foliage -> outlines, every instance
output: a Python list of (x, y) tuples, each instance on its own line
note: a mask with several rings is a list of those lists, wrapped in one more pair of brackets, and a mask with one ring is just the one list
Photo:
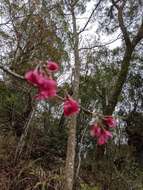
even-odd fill
[[(61, 103), (56, 100), (35, 102), (37, 106), (35, 112), (25, 139), (25, 143), (20, 158), (15, 160), (17, 149), (28, 122), (35, 103), (32, 98), (37, 88), (31, 86), (24, 81), (18, 79), (6, 72), (2, 71), (0, 73), (0, 190), (63, 190), (66, 154), (67, 150), (68, 128), (66, 127), (68, 122), (63, 113)], [(107, 145), (99, 147), (95, 139), (90, 136), (89, 131), (89, 122), (97, 119), (87, 114), (81, 109), (77, 118), (77, 122), (75, 172), (75, 190), (118, 190), (122, 189), (127, 190), (143, 190), (143, 143), (142, 139), (143, 135), (142, 123), (143, 101), (143, 76), (142, 40), (137, 46), (131, 57), (128, 73), (121, 92), (119, 95), (113, 115), (118, 118), (118, 125), (115, 131), (113, 131), (113, 138)], [(56, 76), (59, 87), (58, 95), (63, 96), (68, 92), (72, 96), (74, 86), (72, 86), (73, 76), (75, 72), (73, 54), (73, 49), (75, 46), (75, 37), (71, 28), (71, 15), (67, 5), (67, 1), (50, 1), (46, 0), (38, 1), (26, 1), (2, 0), (0, 4), (1, 8), (0, 13), (2, 20), (0, 24), (0, 36), (1, 48), (0, 53), (1, 59), (0, 66), (4, 66), (14, 72), (23, 75), (28, 70), (35, 67), (37, 63), (49, 60), (57, 61), (59, 63), (61, 70)], [(104, 44), (102, 36), (112, 39), (112, 37), (120, 32), (116, 7), (108, 0), (94, 1), (88, 0), (80, 1), (75, 1), (75, 14), (77, 22), (77, 31), (79, 35), (79, 46), (78, 48), (80, 60), (80, 76), (79, 103), (87, 110), (93, 110), (104, 114), (108, 114), (106, 112), (110, 96), (113, 100), (112, 93), (116, 86), (121, 67), (126, 45), (123, 34), (119, 34), (120, 42), (114, 49)], [(129, 35), (132, 40), (137, 33), (141, 20), (142, 8), (143, 4), (139, 1), (127, 0), (126, 5), (123, 10), (123, 19)], [(86, 10), (94, 8), (89, 6), (90, 2), (96, 5), (99, 3), (88, 25), (82, 33), (79, 32), (83, 27), (79, 24), (82, 19), (84, 24), (86, 24), (87, 18)], [(89, 29), (95, 26), (94, 35), (91, 37)]]

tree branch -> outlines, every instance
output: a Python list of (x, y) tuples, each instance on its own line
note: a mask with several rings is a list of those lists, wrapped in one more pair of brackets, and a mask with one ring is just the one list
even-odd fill
[(142, 17), (142, 22), (136, 36), (134, 38), (132, 42), (133, 47), (135, 47), (141, 40), (142, 38), (143, 40), (143, 19)]
[(79, 1), (80, 0), (75, 0), (74, 2), (73, 0), (72, 7), (74, 7)]
[(91, 47), (84, 47), (79, 49), (79, 51), (84, 50), (89, 50), (93, 49), (97, 47), (101, 47), (109, 45), (115, 42), (120, 39), (121, 39), (120, 36), (122, 34), (119, 34), (116, 39), (113, 40), (104, 44), (99, 45), (95, 45)]
[[(114, 87), (113, 91), (111, 95), (111, 97), (109, 97), (109, 103), (106, 109), (105, 113), (108, 114), (112, 114), (118, 101), (118, 97), (120, 96), (122, 89), (127, 77), (129, 69), (132, 56), (132, 54), (136, 46), (143, 38), (143, 20), (142, 18), (142, 22), (138, 30), (137, 34), (131, 42), (130, 39), (128, 35), (128, 33), (125, 26), (124, 25), (122, 15), (122, 9), (120, 9), (117, 5), (119, 13), (119, 21), (122, 32), (124, 36), (125, 44), (126, 42), (126, 47), (123, 59), (121, 65), (121, 69), (118, 75), (118, 78)], [(125, 4), (120, 7), (123, 8), (123, 7)], [(113, 0), (112, 0), (113, 2), (115, 1)]]
[(76, 178), (78, 178), (81, 164), (81, 156), (83, 145), (83, 141), (86, 134), (86, 133), (88, 126), (88, 124), (85, 129), (84, 127), (84, 130), (82, 134), (80, 142), (80, 146), (78, 154), (78, 162), (76, 172), (76, 176), (75, 174)]
[(85, 32), (85, 30), (91, 19), (95, 11), (98, 7), (100, 4), (102, 0), (99, 0), (99, 1), (93, 10), (88, 19), (86, 23), (82, 29), (78, 32), (78, 34), (82, 33), (84, 30)]
[(126, 3), (126, 0), (123, 2), (121, 6), (117, 5), (117, 1), (116, 3), (114, 0), (112, 0), (113, 5), (115, 6), (118, 12), (118, 18), (119, 26), (123, 34), (124, 39), (127, 47), (131, 47), (131, 41), (126, 27), (124, 23), (123, 16), (123, 9)]
[(112, 114), (115, 108), (118, 101), (118, 97), (120, 96), (122, 89), (127, 77), (129, 69), (131, 57), (132, 57), (133, 49), (129, 49), (127, 47), (121, 64), (121, 69), (118, 75), (118, 78), (114, 86), (113, 92), (112, 92), (110, 97), (109, 98), (109, 103), (106, 108), (104, 114), (110, 114), (108, 115)]
[(19, 79), (24, 80), (26, 79), (22, 76), (12, 71), (11, 70), (0, 65), (0, 69), (9, 74)]
[(26, 139), (31, 125), (31, 123), (33, 119), (36, 109), (36, 105), (37, 106), (36, 104), (34, 108), (33, 106), (33, 108), (30, 115), (29, 114), (29, 118), (24, 127), (24, 132), (21, 137), (18, 143), (18, 144), (15, 154), (14, 162), (16, 163), (19, 159), (23, 151), (23, 149), (26, 143)]

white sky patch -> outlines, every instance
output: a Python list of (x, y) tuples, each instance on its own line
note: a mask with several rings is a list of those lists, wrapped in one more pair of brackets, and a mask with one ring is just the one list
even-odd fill
[(58, 86), (62, 86), (62, 84), (66, 83), (64, 82), (70, 83), (71, 81), (71, 77), (72, 71), (70, 71), (66, 72), (66, 73), (59, 76), (57, 80), (58, 84)]
[[(117, 39), (119, 36), (121, 32), (119, 28), (118, 31), (111, 35), (107, 35), (102, 32), (99, 34), (97, 34), (98, 24), (98, 19), (97, 22), (95, 17), (95, 22), (92, 17), (91, 20), (91, 22), (89, 22), (88, 26), (87, 26), (85, 31), (81, 34), (81, 44), (84, 45), (88, 44), (89, 46), (89, 41), (91, 46), (96, 44), (94, 43), (96, 38), (99, 38), (101, 42), (101, 45), (108, 44), (110, 44), (105, 46), (109, 48), (109, 49), (113, 49), (117, 47), (121, 46), (122, 41), (121, 39)], [(87, 5), (86, 12), (83, 14), (79, 16), (77, 16), (77, 24), (78, 28), (82, 29), (86, 23), (88, 19), (91, 14), (91, 13), (95, 6), (95, 1), (90, 1), (92, 2), (88, 2)], [(109, 43), (112, 42), (111, 44)]]
[(120, 39), (116, 39), (119, 37), (120, 33), (120, 28), (117, 32), (111, 35), (105, 36), (107, 35), (102, 35), (100, 36), (102, 44), (107, 44), (111, 42), (114, 42), (106, 46), (110, 49), (113, 49), (121, 46), (122, 42), (122, 40)]

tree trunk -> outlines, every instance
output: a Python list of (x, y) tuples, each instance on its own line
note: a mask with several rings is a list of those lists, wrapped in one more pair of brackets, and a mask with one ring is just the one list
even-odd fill
[(106, 108), (105, 109), (105, 113), (103, 114), (107, 115), (105, 114), (109, 115), (113, 115), (111, 114), (113, 113), (115, 108), (118, 101), (118, 99), (121, 93), (122, 89), (127, 77), (129, 69), (131, 58), (133, 50), (132, 48), (128, 49), (127, 47), (123, 58), (123, 60), (121, 65), (121, 69), (118, 76), (117, 82), (116, 82), (112, 93), (110, 97), (109, 98), (109, 102)]
[(105, 110), (105, 114), (111, 115), (113, 113), (118, 101), (118, 99), (122, 91), (123, 86), (126, 81), (127, 76), (129, 71), (130, 61), (131, 63), (132, 54), (135, 49), (135, 48), (139, 42), (143, 39), (143, 19), (135, 37), (134, 37), (132, 41), (131, 41), (128, 30), (127, 29), (124, 23), (123, 15), (123, 11), (125, 4), (126, 6), (126, 1), (123, 2), (121, 6), (118, 5), (116, 1), (112, 0), (113, 6), (115, 6), (118, 12), (118, 18), (119, 26), (122, 32), (124, 39), (126, 47), (124, 55), (121, 66), (121, 69), (119, 73), (118, 78), (116, 82), (115, 86), (111, 95), (109, 98), (109, 103), (106, 108)]
[[(76, 132), (77, 116), (73, 116), (69, 119), (68, 123), (68, 127), (69, 129), (68, 136), (67, 153), (66, 160), (65, 177), (65, 185), (64, 190), (71, 190), (73, 189), (74, 179), (74, 175), (75, 157), (76, 139)], [(76, 19), (74, 11), (74, 8), (71, 8), (72, 19), (73, 31), (74, 43), (74, 47), (73, 51), (74, 53), (74, 57), (75, 69), (73, 74), (74, 74), (73, 89), (73, 98), (76, 100), (78, 100), (79, 87), (80, 69), (80, 63), (78, 46), (79, 42), (79, 37), (77, 31), (76, 23)]]

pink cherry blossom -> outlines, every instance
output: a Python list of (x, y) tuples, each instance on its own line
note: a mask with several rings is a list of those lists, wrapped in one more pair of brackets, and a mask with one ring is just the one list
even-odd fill
[(41, 84), (43, 81), (43, 76), (39, 71), (35, 70), (32, 70), (28, 71), (25, 75), (25, 79), (30, 83), (36, 86)]
[(34, 97), (39, 100), (43, 100), (47, 98), (56, 96), (57, 89), (57, 85), (56, 81), (55, 81), (52, 79), (50, 79), (44, 78), (43, 81), (39, 86), (39, 93)]
[(66, 116), (70, 116), (79, 112), (79, 105), (76, 101), (71, 98), (68, 98), (64, 103), (64, 115)]
[(103, 133), (102, 133), (107, 139), (107, 140), (112, 137), (112, 136), (111, 132), (107, 130), (103, 130)]
[(25, 74), (25, 76), (26, 80), (30, 83), (38, 87), (39, 92), (38, 93), (34, 98), (39, 100), (43, 100), (47, 98), (56, 96), (57, 88), (57, 84), (55, 80), (47, 78), (47, 76), (43, 76), (45, 75), (36, 70), (31, 70), (29, 71)]
[(55, 72), (59, 70), (59, 65), (57, 63), (50, 61), (48, 61), (47, 66), (48, 70), (52, 72)]
[(54, 91), (39, 91), (39, 92), (34, 98), (38, 100), (44, 100), (48, 98), (56, 96), (56, 91), (52, 90)]
[(102, 135), (98, 138), (97, 143), (98, 145), (102, 145), (107, 143), (107, 139)]
[(115, 128), (117, 124), (116, 119), (111, 116), (106, 116), (106, 118), (105, 116), (103, 120), (107, 126), (111, 128)]
[(43, 92), (39, 92), (38, 94), (33, 97), (37, 100), (43, 100), (47, 98), (48, 97), (47, 93)]
[(101, 128), (97, 123), (93, 125), (92, 124), (90, 131), (90, 135), (93, 137), (99, 137), (101, 134)]
[(103, 145), (103, 144), (107, 143), (108, 139), (112, 137), (112, 136), (111, 132), (107, 131), (108, 130), (103, 130), (101, 134), (98, 138), (97, 142), (99, 145)]
[(43, 78), (43, 80), (39, 86), (39, 89), (42, 91), (56, 91), (57, 87), (57, 84), (55, 80), (47, 78)]

